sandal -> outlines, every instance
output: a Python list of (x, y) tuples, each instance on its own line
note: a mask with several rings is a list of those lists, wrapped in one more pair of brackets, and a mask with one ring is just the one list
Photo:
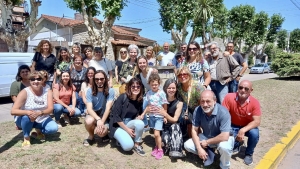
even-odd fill
[(22, 148), (29, 148), (31, 144), (29, 140), (25, 140), (22, 144)]
[(95, 141), (94, 137), (91, 141), (91, 139), (84, 139), (83, 144), (84, 146), (88, 146), (92, 145)]
[(41, 133), (39, 134), (36, 133), (38, 132), (32, 132), (31, 135), (32, 138), (40, 140), (45, 140), (45, 135)]
[(108, 135), (107, 135), (103, 137), (102, 138), (102, 143), (105, 143), (110, 141), (110, 139)]

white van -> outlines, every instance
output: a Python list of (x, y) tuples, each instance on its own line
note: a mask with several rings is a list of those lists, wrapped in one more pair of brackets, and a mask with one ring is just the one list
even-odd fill
[(34, 53), (14, 53), (0, 52), (0, 97), (3, 97), (10, 96), (10, 87), (13, 81), (14, 83), (15, 79), (15, 78), (17, 74), (19, 66), (23, 65), (27, 65), (30, 66), (32, 62), (32, 59), (34, 55)]

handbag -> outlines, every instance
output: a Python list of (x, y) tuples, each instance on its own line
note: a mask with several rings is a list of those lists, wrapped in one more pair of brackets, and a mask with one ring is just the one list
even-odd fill
[[(119, 93), (120, 95), (126, 92), (126, 83), (123, 83), (119, 88)], [(131, 80), (132, 76), (133, 78), (136, 71), (136, 67), (135, 65), (133, 72), (133, 73), (130, 79), (128, 78), (127, 76), (127, 82), (130, 80)]]

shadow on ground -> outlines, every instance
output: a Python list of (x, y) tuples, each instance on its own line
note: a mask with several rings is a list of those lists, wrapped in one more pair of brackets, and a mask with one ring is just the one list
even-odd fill
[(270, 79), (278, 80), (291, 81), (300, 81), (300, 76), (291, 76), (287, 77), (278, 77), (272, 78)]

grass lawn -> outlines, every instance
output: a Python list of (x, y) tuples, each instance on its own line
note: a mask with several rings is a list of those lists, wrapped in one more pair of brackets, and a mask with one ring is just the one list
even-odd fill
[[(186, 169), (184, 168), (203, 168), (203, 162), (195, 155), (188, 153), (185, 159), (171, 160), (168, 156), (164, 156), (162, 160), (156, 160), (150, 155), (151, 151), (154, 146), (154, 139), (151, 134), (147, 133), (143, 135), (143, 146), (146, 153), (146, 157), (142, 157), (134, 153), (133, 151), (127, 152), (122, 151), (121, 148), (115, 146), (115, 141), (105, 144), (101, 143), (101, 139), (97, 139), (97, 144), (86, 148), (82, 144), (83, 139), (88, 136), (83, 124), (83, 119), (80, 119), (78, 124), (66, 126), (60, 129), (58, 133), (54, 135), (48, 135), (45, 142), (41, 142), (37, 140), (31, 139), (32, 146), (27, 150), (23, 150), (21, 147), (23, 140), (22, 132), (14, 128), (14, 122), (0, 123), (1, 130), (0, 141), (0, 157), (1, 168), (56, 168), (60, 169), (69, 168), (108, 168), (106, 169), (149, 168), (153, 169), (158, 168)], [(232, 156), (231, 167), (235, 169), (242, 168), (253, 168), (270, 148), (276, 143), (289, 131), (291, 127), (297, 123), (300, 118), (300, 92), (299, 88), (300, 84), (300, 80), (288, 80), (269, 79), (253, 82), (254, 86), (253, 96), (260, 101), (263, 114), (260, 129), (260, 140), (255, 150), (254, 157), (254, 165), (247, 167), (243, 162), (243, 155), (245, 148), (244, 146), (239, 154)], [(219, 162), (217, 154), (215, 163), (207, 168), (217, 168)]]

